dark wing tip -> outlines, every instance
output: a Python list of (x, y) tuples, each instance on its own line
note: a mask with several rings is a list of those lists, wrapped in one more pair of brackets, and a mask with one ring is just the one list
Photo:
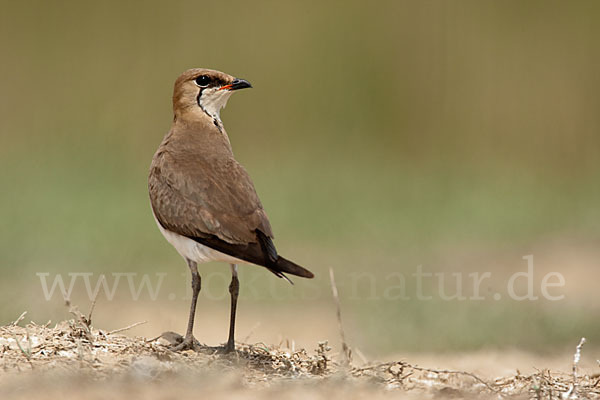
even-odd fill
[(313, 278), (314, 274), (306, 269), (278, 255), (272, 239), (259, 230), (256, 230), (257, 236), (265, 257), (266, 267), (277, 272), (287, 273), (306, 278)]
[(310, 278), (308, 279), (314, 278), (314, 274), (310, 271), (280, 256), (279, 256), (275, 264), (275, 268), (280, 272), (288, 273), (293, 275), (305, 278)]

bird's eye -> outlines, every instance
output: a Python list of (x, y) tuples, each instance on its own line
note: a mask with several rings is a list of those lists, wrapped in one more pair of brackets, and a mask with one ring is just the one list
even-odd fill
[(195, 82), (198, 86), (203, 87), (207, 87), (210, 82), (210, 77), (206, 75), (199, 75), (195, 80)]

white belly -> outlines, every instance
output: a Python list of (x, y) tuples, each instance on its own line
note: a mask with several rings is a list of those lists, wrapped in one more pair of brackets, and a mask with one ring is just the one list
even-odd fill
[(154, 218), (161, 232), (166, 239), (178, 252), (181, 256), (197, 263), (204, 263), (212, 261), (220, 261), (232, 264), (247, 263), (243, 261), (203, 245), (193, 240), (166, 229), (162, 227), (154, 215)]

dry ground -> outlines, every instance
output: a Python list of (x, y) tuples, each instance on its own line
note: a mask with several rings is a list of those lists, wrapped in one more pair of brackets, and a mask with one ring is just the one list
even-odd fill
[[(431, 363), (462, 366), (462, 370), (434, 369), (420, 366), (410, 359), (376, 363), (355, 360), (348, 365), (344, 354), (335, 354), (326, 342), (317, 343), (314, 350), (295, 349), (293, 342), (272, 346), (263, 343), (239, 344), (236, 354), (222, 355), (217, 348), (206, 347), (202, 352), (171, 352), (167, 341), (162, 338), (129, 337), (123, 334), (126, 330), (109, 332), (94, 328), (84, 315), (72, 308), (73, 319), (55, 324), (26, 324), (21, 320), (0, 328), (0, 399), (138, 398), (171, 399), (201, 396), (205, 398), (274, 398), (283, 394), (291, 398), (390, 398), (600, 398), (600, 376), (594, 373), (594, 368), (577, 368), (576, 375), (571, 369), (572, 361), (565, 358), (563, 371), (529, 368), (539, 363), (554, 364), (518, 353), (475, 355), (456, 357), (452, 360), (445, 356), (430, 358)], [(528, 372), (514, 371), (499, 377), (492, 375), (506, 366), (507, 362), (516, 362)], [(429, 357), (421, 355), (424, 363)], [(483, 369), (474, 366), (484, 364)]]

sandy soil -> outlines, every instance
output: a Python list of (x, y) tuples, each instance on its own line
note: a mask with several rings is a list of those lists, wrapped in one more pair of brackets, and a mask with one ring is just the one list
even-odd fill
[(65, 399), (126, 398), (177, 399), (189, 397), (218, 398), (257, 398), (266, 399), (284, 396), (291, 398), (406, 398), (594, 398), (600, 397), (599, 377), (592, 365), (579, 364), (576, 377), (572, 373), (572, 354), (554, 358), (542, 358), (519, 352), (482, 352), (474, 354), (415, 354), (382, 362), (368, 362), (355, 354), (349, 365), (345, 355), (337, 353), (325, 342), (315, 343), (313, 350), (300, 349), (290, 342), (275, 346), (262, 343), (248, 344), (238, 343), (236, 353), (225, 355), (216, 347), (203, 346), (201, 351), (172, 352), (166, 339), (126, 336), (127, 331), (110, 331), (94, 328), (83, 314), (73, 309), (73, 319), (55, 324), (40, 325), (32, 323), (26, 325), (21, 321), (0, 328), (0, 399)]

